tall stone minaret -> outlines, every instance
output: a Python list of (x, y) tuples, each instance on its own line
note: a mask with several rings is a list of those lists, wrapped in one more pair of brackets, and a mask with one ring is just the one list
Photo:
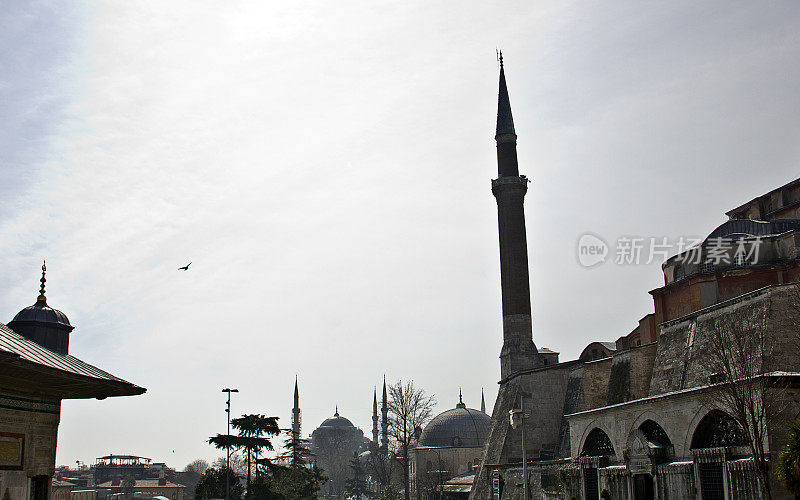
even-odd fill
[(379, 437), (378, 422), (377, 391), (375, 387), (373, 398), (373, 413), (372, 418), (373, 424), (372, 433), (373, 441), (373, 445), (376, 449), (379, 445)]
[(382, 399), (381, 410), (381, 429), (382, 433), (381, 440), (381, 449), (388, 452), (388, 445), (389, 441), (388, 430), (389, 426), (388, 417), (388, 405), (386, 384), (385, 375), (384, 375)]
[(296, 378), (294, 393), (294, 406), (292, 412), (292, 432), (294, 438), (299, 438), (301, 431), (301, 413), (299, 405), (299, 395), (297, 377)]
[(496, 134), (498, 169), (498, 178), (492, 181), (492, 192), (496, 199), (498, 208), (499, 238), (501, 269), (503, 329), (503, 345), (501, 351), (501, 378), (505, 379), (521, 371), (536, 367), (538, 360), (538, 352), (533, 342), (526, 233), (524, 210), (524, 200), (529, 180), (519, 173), (516, 146), (517, 137), (514, 126), (504, 71), (503, 60), (500, 53), (500, 74)]

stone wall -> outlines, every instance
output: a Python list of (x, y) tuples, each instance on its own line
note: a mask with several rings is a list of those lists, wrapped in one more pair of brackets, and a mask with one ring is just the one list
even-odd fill
[(800, 364), (798, 353), (796, 329), (800, 322), (800, 292), (797, 284), (771, 286), (748, 294), (738, 299), (707, 308), (681, 319), (663, 324), (650, 387), (650, 394), (655, 395), (709, 384), (713, 369), (708, 361), (713, 357), (714, 344), (711, 339), (711, 330), (722, 327), (739, 328), (752, 328), (752, 335), (766, 335), (774, 370), (795, 370)]
[(525, 396), (526, 422), (526, 446), (529, 460), (535, 460), (541, 457), (553, 458), (557, 451), (570, 366), (569, 362), (536, 370), (514, 377), (500, 385), (492, 416), (486, 443), (483, 450), (480, 467), (477, 472), (471, 498), (489, 498), (489, 465), (496, 464), (520, 463), (522, 458), (521, 449), (522, 428), (512, 429), (509, 422), (509, 411), (519, 406), (520, 396)]
[[(24, 398), (9, 394), (0, 394), (0, 442), (3, 442), (0, 454), (2, 465), (8, 470), (0, 470), (0, 498), (8, 498), (12, 500), (24, 500), (28, 498), (29, 478), (37, 476), (52, 476), (55, 469), (55, 456), (58, 428), (60, 417), (60, 401), (26, 397)], [(23, 457), (21, 469), (11, 465), (19, 442), (23, 442)]]

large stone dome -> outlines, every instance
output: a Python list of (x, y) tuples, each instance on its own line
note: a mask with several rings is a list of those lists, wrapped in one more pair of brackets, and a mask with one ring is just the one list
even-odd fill
[(324, 427), (343, 428), (353, 428), (355, 427), (350, 420), (346, 418), (339, 415), (337, 411), (333, 417), (328, 418), (321, 423), (320, 428)]
[(446, 411), (433, 418), (423, 431), (419, 439), (418, 446), (443, 447), (478, 447), (484, 444), (488, 433), (491, 417), (479, 410), (471, 409), (460, 404), (457, 408)]

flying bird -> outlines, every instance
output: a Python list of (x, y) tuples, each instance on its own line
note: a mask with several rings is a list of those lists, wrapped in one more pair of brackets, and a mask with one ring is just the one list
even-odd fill
[(191, 264), (191, 262), (185, 266), (177, 268), (180, 270), (188, 271), (188, 269)]

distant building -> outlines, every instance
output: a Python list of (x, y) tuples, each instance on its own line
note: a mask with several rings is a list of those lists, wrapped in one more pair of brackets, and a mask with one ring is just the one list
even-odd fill
[(323, 469), (325, 475), (330, 479), (321, 487), (320, 496), (330, 499), (345, 499), (345, 481), (350, 478), (351, 473), (350, 464), (354, 456), (366, 451), (369, 447), (370, 443), (361, 430), (355, 427), (350, 420), (339, 415), (337, 407), (334, 416), (323, 421), (321, 425), (312, 432), (311, 443), (312, 460)]
[[(454, 409), (448, 410), (434, 417), (421, 432), (411, 453), (412, 458), (410, 470), (413, 496), (424, 500), (440, 498), (448, 481), (458, 475), (463, 483), (467, 481), (471, 485), (475, 467), (479, 464), (489, 428), (490, 418), (484, 411), (467, 408), (459, 393), (459, 402)], [(451, 493), (455, 493), (455, 487), (451, 487)]]
[[(184, 500), (184, 485), (171, 482), (162, 477), (158, 479), (136, 479), (132, 485), (127, 489), (141, 498), (152, 498), (158, 496), (164, 497), (170, 500)], [(98, 490), (107, 490), (111, 498), (114, 494), (126, 493), (126, 489), (123, 484), (123, 480), (116, 479), (96, 485)]]
[(41, 290), (35, 304), (20, 311), (7, 325), (0, 323), (0, 499), (23, 500), (45, 500), (52, 497), (51, 480), (55, 470), (55, 454), (62, 399), (102, 398), (143, 394), (145, 389), (114, 376), (69, 354), (69, 336), (73, 329), (66, 315), (48, 305), (45, 295), (45, 266), (42, 266)]
[(111, 454), (103, 457), (98, 457), (92, 469), (95, 484), (104, 483), (113, 479), (118, 479), (129, 477), (136, 479), (157, 478), (164, 468), (160, 467), (155, 467), (150, 458), (131, 455), (115, 455)]

